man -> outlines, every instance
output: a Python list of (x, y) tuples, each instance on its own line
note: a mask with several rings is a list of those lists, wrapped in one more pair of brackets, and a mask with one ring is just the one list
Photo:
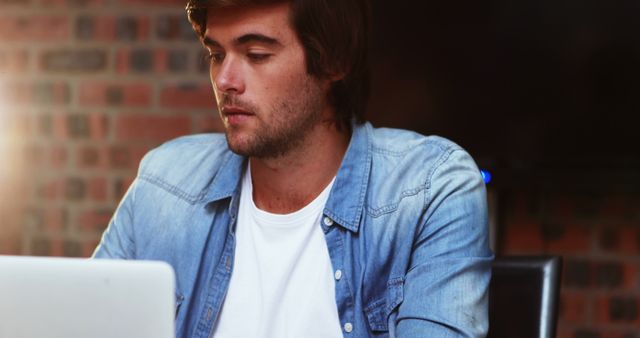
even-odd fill
[(469, 155), (456, 145), (439, 137), (426, 137), (406, 131), (373, 128), (370, 124), (360, 122), (367, 97), (368, 81), (367, 52), (369, 3), (365, 0), (295, 0), (291, 1), (191, 0), (187, 7), (189, 18), (207, 50), (210, 61), (210, 76), (226, 134), (181, 137), (150, 152), (142, 161), (137, 178), (119, 206), (94, 257), (165, 260), (175, 268), (177, 277), (176, 331), (179, 337), (484, 337), (487, 330), (487, 293), (492, 255), (488, 247), (485, 193), (479, 172)]

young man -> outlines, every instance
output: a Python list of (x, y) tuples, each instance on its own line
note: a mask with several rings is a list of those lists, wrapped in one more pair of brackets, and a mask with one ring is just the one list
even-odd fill
[(192, 0), (187, 7), (189, 18), (209, 53), (211, 81), (226, 134), (190, 136), (174, 140), (150, 152), (142, 161), (137, 178), (117, 210), (94, 257), (164, 260), (173, 266), (177, 275), (176, 336), (182, 337), (483, 337), (487, 330), (487, 293), (492, 255), (488, 247), (485, 190), (479, 172), (469, 155), (455, 144), (439, 137), (426, 137), (406, 131), (375, 128), (360, 121), (368, 94), (367, 50), (369, 5), (366, 0), (296, 0), (290, 1)]

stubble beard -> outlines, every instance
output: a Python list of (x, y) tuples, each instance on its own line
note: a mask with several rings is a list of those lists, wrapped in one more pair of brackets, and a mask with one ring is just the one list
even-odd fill
[(258, 122), (258, 127), (249, 134), (237, 139), (234, 134), (243, 132), (230, 125), (225, 126), (225, 134), (230, 150), (239, 155), (263, 159), (276, 159), (284, 157), (302, 147), (311, 131), (320, 123), (322, 110), (323, 94), (319, 85), (310, 78), (304, 82), (303, 88), (295, 95), (284, 98), (268, 108), (271, 114), (268, 121), (264, 120), (264, 115), (260, 113), (260, 109), (254, 105), (242, 102), (235, 98), (223, 96), (222, 100), (226, 103), (233, 103), (254, 112)]

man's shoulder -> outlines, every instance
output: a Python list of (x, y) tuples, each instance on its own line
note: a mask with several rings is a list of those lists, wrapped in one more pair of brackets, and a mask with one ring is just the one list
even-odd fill
[(369, 202), (371, 206), (379, 206), (430, 190), (441, 188), (448, 181), (472, 182), (476, 184), (481, 181), (480, 173), (472, 157), (460, 146), (452, 141), (440, 136), (427, 136), (414, 132), (405, 130), (384, 128), (375, 129), (371, 127), (371, 176), (369, 188), (372, 196)]
[(435, 135), (430, 135), (426, 136), (413, 131), (389, 128), (371, 128), (371, 149), (375, 157), (381, 158), (385, 158), (396, 164), (401, 160), (407, 161), (407, 164), (415, 166), (416, 162), (425, 165), (435, 164), (442, 161), (454, 152), (467, 153), (464, 149), (454, 142), (446, 138)]
[(234, 155), (229, 149), (224, 134), (200, 134), (180, 137), (165, 143), (147, 153), (142, 160), (138, 172), (138, 178), (169, 189), (178, 188), (188, 194), (196, 194), (201, 192), (211, 181), (225, 163)]

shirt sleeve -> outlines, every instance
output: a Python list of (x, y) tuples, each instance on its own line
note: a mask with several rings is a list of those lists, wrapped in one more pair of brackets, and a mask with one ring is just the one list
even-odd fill
[(405, 276), (404, 299), (398, 310), (395, 331), (397, 337), (484, 337), (488, 330), (488, 291), (493, 255), (489, 247), (489, 233), (485, 186), (478, 169), (469, 155), (460, 149), (449, 152), (428, 178), (422, 229), (418, 231), (413, 243), (410, 267)]
[(102, 236), (101, 240), (91, 258), (131, 259), (135, 259), (135, 247), (133, 237), (133, 210), (135, 191), (137, 184), (137, 178), (129, 188), (127, 192), (121, 201)]

